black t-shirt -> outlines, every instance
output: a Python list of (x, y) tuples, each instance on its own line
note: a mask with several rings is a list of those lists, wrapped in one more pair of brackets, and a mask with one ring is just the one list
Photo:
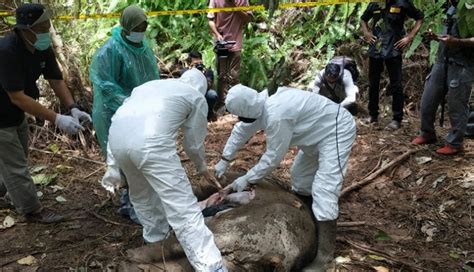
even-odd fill
[(379, 38), (375, 44), (369, 46), (369, 56), (375, 58), (388, 58), (400, 56), (403, 52), (394, 48), (395, 43), (405, 36), (406, 32), (404, 26), (407, 17), (417, 20), (422, 19), (424, 16), (422, 12), (414, 6), (411, 0), (393, 0), (389, 1), (386, 1), (386, 4), (376, 3), (370, 3), (360, 18), (367, 23), (372, 19), (370, 26), (374, 35)]
[[(449, 62), (468, 67), (474, 67), (474, 49), (470, 46), (451, 46), (447, 52), (449, 57)], [(447, 13), (452, 16), (452, 23), (449, 25), (447, 20), (444, 27), (443, 34), (447, 34), (455, 37), (460, 38), (457, 16), (456, 15), (456, 9), (453, 5), (448, 9)], [(437, 63), (445, 63), (446, 47), (444, 42), (440, 42), (439, 45)], [(448, 24), (450, 28), (448, 33)]]
[(62, 74), (59, 68), (53, 49), (49, 48), (44, 51), (35, 50), (34, 53), (28, 51), (22, 39), (14, 31), (5, 37), (0, 39), (0, 128), (10, 127), (20, 125), (24, 118), (24, 112), (12, 103), (7, 92), (24, 91), (25, 94), (35, 99), (39, 98), (39, 91), (35, 81), (42, 75), (47, 79), (58, 80), (62, 79)]

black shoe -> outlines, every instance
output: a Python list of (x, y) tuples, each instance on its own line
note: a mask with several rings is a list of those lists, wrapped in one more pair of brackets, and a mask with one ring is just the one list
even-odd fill
[(57, 214), (50, 210), (46, 209), (43, 208), (40, 212), (34, 213), (32, 213), (25, 215), (26, 220), (33, 223), (42, 223), (47, 224), (61, 222), (65, 220), (64, 216)]

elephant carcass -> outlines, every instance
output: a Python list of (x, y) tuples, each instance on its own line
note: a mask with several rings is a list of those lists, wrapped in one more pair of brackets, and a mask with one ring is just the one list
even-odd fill
[[(207, 220), (207, 225), (214, 234), (216, 245), (220, 249), (226, 265), (230, 271), (289, 271), (299, 269), (309, 259), (313, 258), (315, 254), (315, 227), (310, 210), (294, 195), (282, 189), (271, 179), (267, 179), (257, 185), (255, 189), (255, 198), (248, 204), (222, 212)], [(142, 271), (145, 265), (149, 271), (162, 271), (166, 263), (166, 271), (193, 271), (175, 237), (173, 236), (161, 242), (128, 251), (128, 258), (134, 262), (122, 262), (119, 270), (126, 271)], [(134, 270), (141, 266), (140, 270)]]

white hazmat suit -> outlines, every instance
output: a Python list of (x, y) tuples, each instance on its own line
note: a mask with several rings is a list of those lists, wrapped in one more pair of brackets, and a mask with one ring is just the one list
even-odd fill
[(143, 236), (146, 242), (156, 242), (165, 239), (170, 227), (175, 231), (176, 236), (183, 248), (189, 261), (196, 271), (225, 271), (221, 255), (215, 244), (213, 235), (205, 225), (204, 220), (177, 152), (176, 144), (179, 128), (184, 132), (184, 150), (197, 167), (199, 174), (207, 171), (205, 160), (204, 140), (207, 132), (207, 105), (204, 95), (207, 88), (207, 80), (199, 70), (193, 69), (183, 74), (182, 78), (151, 81), (135, 88), (131, 95), (117, 111), (112, 120), (109, 136), (110, 155), (108, 159), (108, 171), (102, 183), (113, 187), (113, 175), (117, 176), (117, 167), (122, 170), (128, 181), (131, 201), (143, 226)]
[(353, 117), (346, 109), (324, 97), (313, 93), (287, 87), (280, 87), (276, 93), (271, 97), (265, 92), (258, 93), (254, 90), (242, 85), (237, 85), (230, 89), (226, 99), (226, 106), (228, 111), (238, 116), (257, 120), (252, 123), (246, 123), (240, 122), (235, 125), (223, 152), (223, 158), (230, 160), (234, 159), (238, 150), (260, 129), (264, 129), (266, 134), (267, 148), (260, 160), (247, 174), (234, 182), (236, 187), (240, 190), (248, 183), (255, 184), (280, 164), (290, 146), (297, 146), (299, 150), (291, 170), (293, 190), (299, 194), (313, 197), (312, 209), (317, 221), (328, 221), (338, 219), (338, 200), (344, 175), (347, 170), (348, 160), (356, 132), (356, 126)]

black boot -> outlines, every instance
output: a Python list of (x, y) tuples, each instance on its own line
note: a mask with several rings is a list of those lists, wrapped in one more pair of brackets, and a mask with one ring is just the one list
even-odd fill
[(303, 269), (303, 272), (322, 272), (326, 271), (328, 265), (333, 259), (334, 252), (335, 248), (336, 234), (336, 219), (331, 221), (316, 221), (317, 243), (317, 255), (313, 262)]

